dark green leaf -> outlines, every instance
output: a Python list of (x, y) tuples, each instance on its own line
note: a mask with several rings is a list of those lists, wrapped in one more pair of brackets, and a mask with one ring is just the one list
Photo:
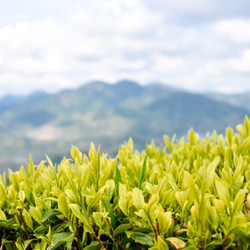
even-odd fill
[(123, 224), (119, 226), (118, 226), (115, 231), (114, 236), (115, 237), (120, 234), (126, 231), (131, 229), (132, 228), (130, 224)]
[(82, 249), (89, 250), (99, 250), (100, 249), (100, 245), (98, 241), (92, 241), (90, 245), (89, 245)]
[(33, 239), (29, 240), (26, 240), (24, 243), (24, 248), (27, 249), (27, 247), (35, 240)]
[(8, 220), (0, 220), (0, 228), (4, 228), (9, 229), (13, 227), (16, 222), (15, 218), (12, 218)]
[(70, 232), (64, 232), (62, 233), (58, 233), (53, 235), (52, 238), (52, 245), (51, 245), (46, 249), (51, 250), (53, 250), (57, 248), (61, 245), (67, 242), (73, 242), (74, 238), (75, 238), (75, 234)]
[(42, 215), (41, 222), (44, 222), (50, 218), (57, 215), (62, 214), (58, 211), (50, 211), (52, 212), (47, 212)]
[(134, 241), (143, 245), (154, 246), (154, 241), (153, 237), (146, 234), (145, 234), (138, 232), (130, 232), (126, 231), (127, 237), (132, 238)]
[(108, 213), (109, 211), (109, 215), (108, 216), (111, 220), (111, 225), (114, 230), (116, 229), (116, 222), (114, 213), (111, 205), (110, 202), (107, 197), (102, 197), (102, 203), (105, 208)]

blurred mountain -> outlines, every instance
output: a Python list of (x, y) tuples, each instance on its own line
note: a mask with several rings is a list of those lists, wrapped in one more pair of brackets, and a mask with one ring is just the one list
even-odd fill
[(163, 134), (171, 137), (176, 133), (178, 138), (185, 136), (191, 127), (203, 137), (208, 132), (212, 133), (214, 129), (219, 133), (224, 133), (226, 127), (230, 126), (234, 129), (237, 124), (243, 122), (245, 115), (249, 115), (250, 111), (243, 107), (237, 107), (225, 102), (221, 99), (217, 100), (213, 97), (190, 93), (163, 85), (158, 83), (142, 86), (132, 81), (124, 80), (113, 85), (98, 81), (92, 82), (75, 89), (68, 89), (55, 94), (49, 94), (42, 92), (32, 94), (23, 98), (12, 99), (11, 105), (4, 106), (4, 101), (0, 99), (0, 144), (1, 148), (0, 155), (1, 159), (0, 172), (6, 171), (8, 168), (17, 169), (28, 159), (30, 154), (37, 164), (44, 159), (46, 153), (54, 162), (59, 162), (63, 156), (69, 157), (70, 148), (72, 144), (79, 147), (81, 151), (88, 153), (90, 142), (94, 142), (97, 148), (100, 143), (102, 152), (108, 153), (113, 156), (117, 153), (120, 144), (132, 137), (134, 141), (136, 149), (142, 150), (153, 138), (157, 144), (163, 143)]
[(233, 94), (229, 94), (215, 93), (211, 93), (204, 95), (214, 100), (224, 102), (234, 106), (242, 107), (248, 110), (250, 110), (250, 92), (245, 92), (247, 93)]
[(22, 101), (25, 97), (23, 96), (17, 96), (9, 94), (5, 96), (0, 99), (0, 112), (3, 112), (11, 106), (16, 104)]

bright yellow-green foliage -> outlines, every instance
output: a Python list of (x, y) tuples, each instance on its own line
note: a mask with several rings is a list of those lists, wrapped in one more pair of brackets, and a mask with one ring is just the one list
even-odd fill
[(142, 154), (134, 150), (132, 139), (120, 147), (117, 157), (112, 159), (98, 150), (91, 144), (88, 156), (81, 153), (74, 145), (71, 150), (72, 159), (63, 159), (58, 166), (53, 164), (49, 158), (36, 166), (31, 158), (26, 170), (22, 166), (19, 172), (13, 173), (10, 169), (7, 182), (5, 175), (0, 176), (0, 249), (153, 249), (250, 249), (250, 120), (246, 117), (243, 125), (238, 125), (236, 134), (231, 128), (227, 128), (225, 136), (214, 133), (202, 139), (190, 129), (187, 140), (183, 138), (178, 141), (174, 138), (170, 141), (168, 137), (164, 136), (164, 146), (157, 148), (153, 141)]

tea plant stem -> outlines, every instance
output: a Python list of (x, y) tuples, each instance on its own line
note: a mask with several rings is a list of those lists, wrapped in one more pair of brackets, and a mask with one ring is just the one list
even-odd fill
[[(132, 230), (135, 234), (135, 230), (133, 225), (131, 221), (130, 220), (130, 224), (132, 228)], [(138, 250), (140, 250), (140, 247), (138, 243), (136, 242), (135, 242)]]
[(201, 250), (204, 250), (205, 248), (204, 241), (202, 239), (201, 246)]
[(160, 236), (159, 224), (157, 220), (156, 228), (157, 226), (157, 235)]
[(0, 250), (3, 250), (3, 246), (5, 242), (5, 239), (2, 239), (1, 244)]
[(119, 236), (117, 239), (116, 237), (116, 240), (118, 244), (121, 248), (122, 250), (126, 250), (126, 249), (122, 244)]
[(106, 219), (108, 224), (113, 234), (116, 232), (114, 230), (108, 219), (107, 217)]
[(248, 215), (250, 215), (250, 207), (248, 203), (247, 204), (247, 199), (246, 197), (244, 201), (247, 214)]
[(17, 210), (19, 210), (21, 220), (24, 227), (24, 231), (27, 239), (28, 241), (30, 239), (29, 235), (27, 231), (26, 224), (23, 217), (21, 208)]
[(78, 249), (81, 250), (81, 247), (79, 235), (79, 220), (80, 219), (76, 218), (76, 235), (77, 241)]
[(150, 217), (146, 210), (144, 209), (146, 216), (147, 214), (148, 220), (148, 221), (150, 225), (153, 230), (155, 235), (156, 235), (156, 239), (157, 238), (157, 234), (152, 222)]
[[(122, 250), (126, 250), (126, 249), (122, 244), (120, 240), (120, 237), (119, 237), (115, 238), (115, 239), (121, 248)], [(113, 228), (108, 219), (107, 217), (107, 222), (113, 234), (115, 233), (115, 232)]]
[(100, 238), (95, 235), (94, 236), (99, 243), (101, 247), (102, 250), (106, 250), (106, 249), (102, 243), (100, 239)]
[[(17, 210), (19, 211), (21, 220), (24, 227), (24, 230), (27, 240), (30, 240), (30, 237), (27, 231), (26, 223), (25, 223), (22, 213), (22, 209), (20, 208)], [(33, 244), (30, 244), (31, 249), (34, 249)]]

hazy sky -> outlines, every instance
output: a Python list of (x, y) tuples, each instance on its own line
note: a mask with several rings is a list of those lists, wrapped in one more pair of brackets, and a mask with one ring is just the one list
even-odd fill
[(125, 78), (138, 81), (141, 85), (156, 81), (193, 91), (220, 91), (227, 92), (250, 91), (250, 0), (242, 0), (118, 0), (44, 0), (40, 1), (28, 0), (0, 0), (0, 96), (8, 93), (21, 94), (42, 89), (52, 92), (67, 87), (75, 87), (92, 80), (103, 80), (112, 83)]

